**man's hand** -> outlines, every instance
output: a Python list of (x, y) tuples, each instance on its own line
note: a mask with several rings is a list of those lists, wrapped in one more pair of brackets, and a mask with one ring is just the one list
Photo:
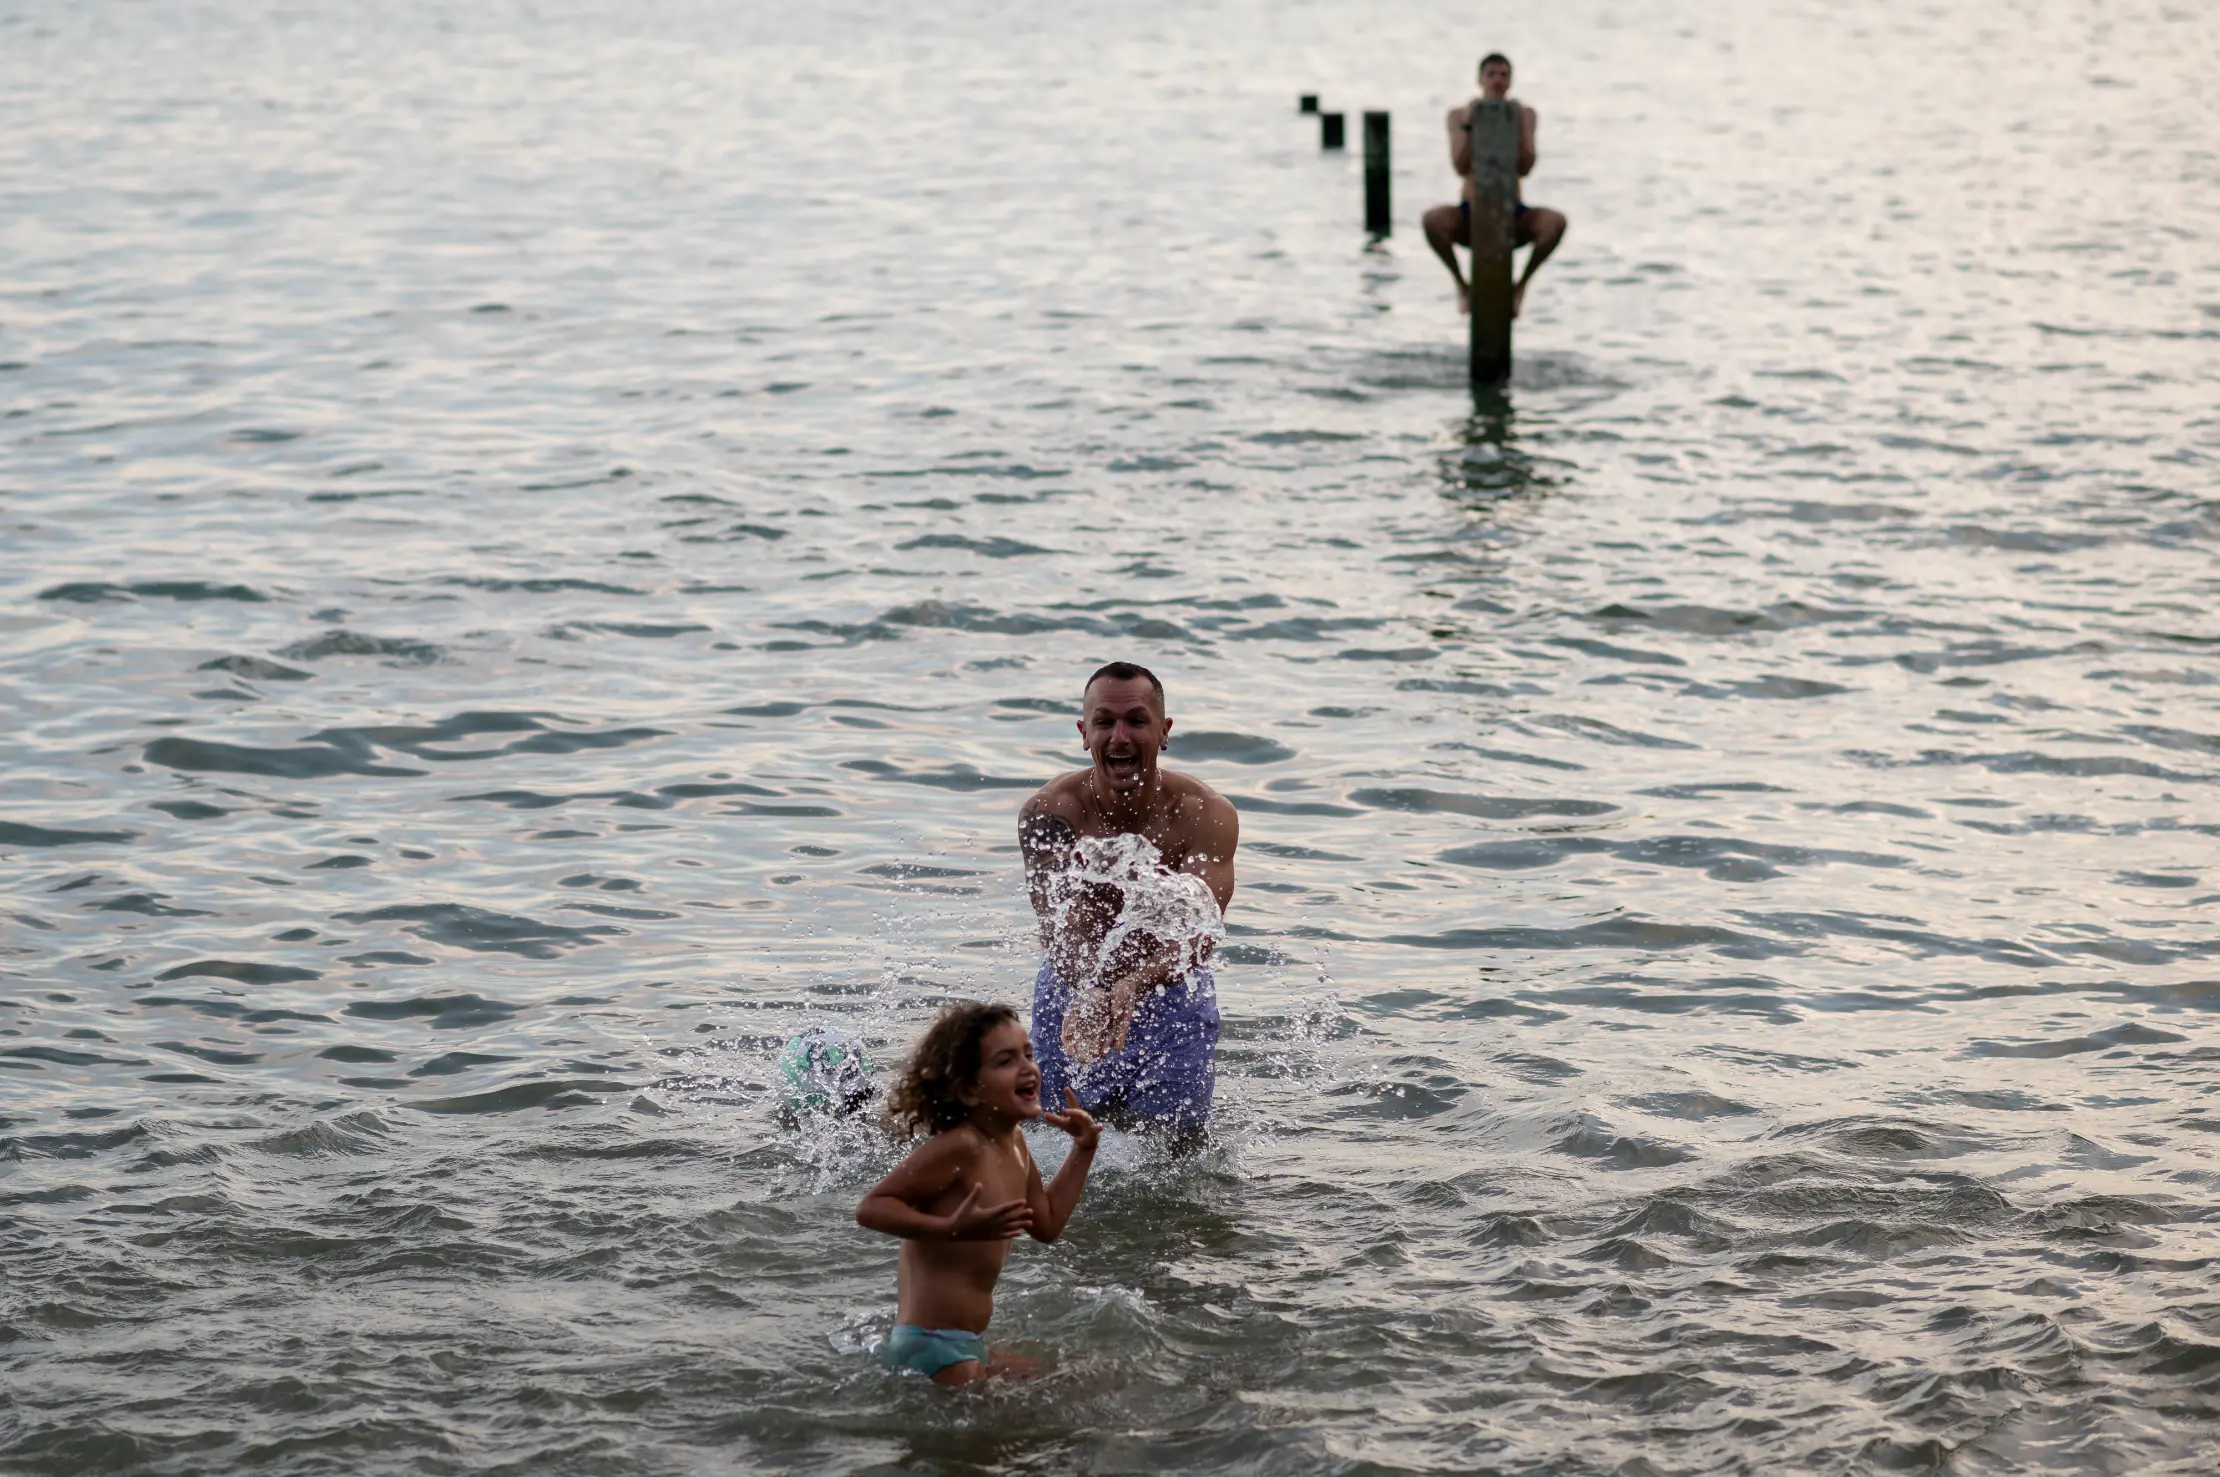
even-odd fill
[(1082, 987), (1074, 991), (1062, 1026), (1061, 1041), (1067, 1054), (1076, 1065), (1085, 1066), (1102, 1057), (1123, 1051), (1142, 994), (1170, 976), (1178, 956), (1174, 953), (1152, 961), (1102, 987)]
[(1025, 1234), (1031, 1228), (1033, 1212), (1029, 1202), (1022, 1198), (983, 1208), (976, 1206), (981, 1194), (981, 1185), (975, 1181), (964, 1201), (946, 1219), (948, 1240), (1011, 1240)]
[(1099, 1124), (1080, 1105), (1073, 1090), (1067, 1086), (1064, 1091), (1068, 1107), (1064, 1112), (1043, 1112), (1042, 1121), (1069, 1134), (1076, 1152), (1092, 1153), (1096, 1149), (1101, 1131)]
[(1109, 990), (1109, 1052), (1116, 1053), (1125, 1049), (1128, 1034), (1138, 1009), (1141, 994), (1156, 984), (1166, 973), (1159, 961), (1153, 961), (1111, 983)]
[(1081, 986), (1072, 992), (1059, 1037), (1064, 1051), (1074, 1064), (1084, 1067), (1115, 1050), (1122, 1041), (1123, 1033), (1115, 1019), (1115, 1004), (1110, 992), (1099, 987)]

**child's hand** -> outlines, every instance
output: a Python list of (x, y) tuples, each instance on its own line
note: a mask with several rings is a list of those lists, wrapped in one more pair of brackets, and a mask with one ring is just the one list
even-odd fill
[(1028, 1201), (1022, 1198), (983, 1208), (976, 1206), (981, 1194), (981, 1184), (974, 1182), (966, 1198), (947, 1219), (949, 1240), (1012, 1240), (1024, 1235), (1031, 1228), (1032, 1212)]
[(1100, 1126), (1080, 1105), (1072, 1089), (1066, 1086), (1065, 1092), (1068, 1108), (1065, 1112), (1043, 1112), (1042, 1117), (1044, 1122), (1069, 1134), (1073, 1138), (1075, 1150), (1091, 1152), (1096, 1148), (1101, 1131)]

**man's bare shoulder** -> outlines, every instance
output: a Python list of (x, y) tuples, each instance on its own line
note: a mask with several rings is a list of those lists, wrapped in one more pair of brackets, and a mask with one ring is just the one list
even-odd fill
[(1235, 814), (1234, 806), (1213, 788), (1196, 776), (1185, 772), (1161, 771), (1161, 778), (1181, 817), (1215, 821)]
[(1166, 769), (1159, 771), (1160, 779), (1168, 793), (1184, 800), (1190, 798), (1221, 799), (1217, 791), (1193, 773)]
[(1028, 821), (1048, 817), (1057, 817), (1076, 824), (1081, 819), (1082, 795), (1091, 770), (1079, 769), (1056, 777), (1027, 799), (1021, 807), (1021, 819)]

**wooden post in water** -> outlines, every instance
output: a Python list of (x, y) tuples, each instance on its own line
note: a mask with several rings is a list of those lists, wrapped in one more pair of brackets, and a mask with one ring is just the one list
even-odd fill
[(1512, 276), (1520, 116), (1515, 103), (1474, 101), (1469, 127), (1471, 137), (1470, 262), (1470, 373), (1473, 386), (1499, 385), (1509, 379), (1512, 367)]
[(1390, 168), (1390, 113), (1383, 111), (1366, 111), (1363, 116), (1364, 159), (1365, 229), (1375, 236), (1388, 235), (1392, 229)]
[(1342, 150), (1345, 146), (1345, 115), (1340, 112), (1321, 112), (1319, 116), (1321, 124), (1321, 149), (1327, 151)]
[(1319, 95), (1312, 93), (1299, 94), (1299, 114), (1313, 115), (1319, 112)]

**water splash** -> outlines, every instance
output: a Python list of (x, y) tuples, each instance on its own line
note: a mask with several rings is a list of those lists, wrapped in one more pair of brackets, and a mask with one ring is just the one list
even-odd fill
[[(1189, 978), (1206, 963), (1226, 932), (1214, 894), (1200, 877), (1167, 869), (1156, 847), (1140, 834), (1085, 838), (1075, 845), (1069, 866), (1050, 880), (1047, 893), (1057, 932), (1084, 932), (1089, 913), (1111, 916), (1083, 978), (1074, 980), (1074, 1003), (1064, 1019), (1063, 1047), (1074, 1062), (1084, 1066), (1115, 1048), (1123, 1019), (1130, 1019), (1133, 1002), (1115, 1000), (1110, 988), (1115, 976), (1154, 961), (1168, 962), (1167, 982)], [(1114, 916), (1107, 904), (1111, 893), (1116, 899)]]
[(1075, 886), (1101, 886), (1116, 889), (1123, 902), (1116, 921), (1103, 937), (1099, 958), (1114, 961), (1128, 946), (1175, 946), (1179, 951), (1181, 976), (1200, 966), (1225, 935), (1222, 916), (1207, 884), (1197, 875), (1169, 871), (1154, 845), (1138, 834), (1122, 834), (1079, 841), (1068, 877)]

